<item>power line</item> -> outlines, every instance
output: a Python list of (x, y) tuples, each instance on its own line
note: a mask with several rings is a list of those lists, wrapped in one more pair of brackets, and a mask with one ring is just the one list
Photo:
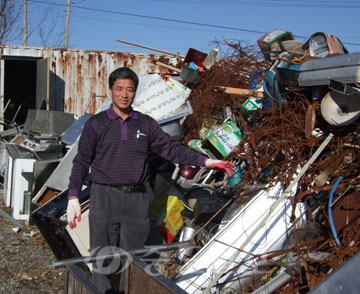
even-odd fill
[[(294, 7), (317, 8), (332, 8), (337, 9), (342, 8), (347, 9), (360, 8), (360, 4), (356, 1), (348, 1), (339, 3), (339, 1), (315, 1), (309, 0), (299, 1), (277, 0), (278, 1), (271, 0), (265, 1), (267, 0), (259, 1), (243, 1), (239, 0), (235, 1), (217, 0), (182, 0), (183, 3), (206, 3), (206, 5), (217, 4), (224, 5), (222, 4), (241, 5), (264, 6), (269, 6), (274, 7), (279, 6), (284, 7)], [(155, 0), (158, 2), (169, 2), (178, 3), (178, 0)]]
[[(181, 20), (166, 18), (137, 14), (115, 11), (93, 8), (85, 7), (73, 5), (70, 7), (74, 8), (91, 11), (106, 13), (120, 15), (124, 15), (128, 16), (144, 18), (149, 19), (165, 21), (170, 22), (174, 22), (178, 23), (195, 25), (208, 27), (224, 29), (231, 30), (247, 32), (263, 34), (266, 33), (260, 31), (230, 27), (217, 25), (207, 24), (195, 22)], [(31, 2), (41, 3), (45, 4), (49, 4), (48, 2), (42, 1), (32, 0), (28, 0)], [(64, 4), (52, 3), (50, 4), (61, 6), (65, 6)]]
[[(181, 0), (182, 3), (194, 4), (198, 4), (203, 3), (207, 5), (239, 5), (243, 6), (245, 5), (260, 6), (283, 7), (294, 7), (317, 8), (332, 8), (336, 9), (343, 8), (347, 9), (360, 8), (360, 4), (356, 1), (348, 1), (339, 3), (339, 1), (327, 1), (325, 0), (321, 1), (303, 0), (305, 1), (298, 0), (300, 1), (276, 0), (248, 1), (234, 0)], [(154, 0), (158, 2), (175, 3), (179, 3), (179, 0)]]
[[(313, 7), (324, 8), (324, 5), (330, 5), (326, 8), (360, 8), (360, 4), (353, 5), (353, 3), (357, 3), (357, 1), (350, 1), (342, 2), (340, 6), (338, 1), (310, 1), (312, 0), (294, 1), (290, 2), (286, 0), (268, 1), (265, 0), (261, 1), (251, 2), (253, 1), (233, 1), (227, 0), (223, 1), (217, 0), (207, 0), (203, 1), (199, 0), (196, 1), (192, 0), (186, 2), (189, 2), (193, 3), (198, 1), (208, 3), (217, 3), (222, 4), (226, 3), (237, 4), (266, 5), (271, 6), (279, 6), (284, 7), (284, 5), (288, 6), (297, 5), (301, 5), (308, 8), (309, 4), (313, 4)], [(212, 28), (223, 29), (233, 31), (252, 33), (262, 35), (263, 35), (269, 32), (239, 28), (203, 23), (196, 22), (183, 20), (166, 18), (146, 15), (123, 12), (103, 9), (86, 7), (75, 5), (70, 6), (77, 9), (98, 12), (117, 15), (122, 15), (141, 18), (148, 19), (192, 25)], [(38, 0), (28, 0), (29, 2), (55, 5), (64, 7), (67, 5), (53, 2), (49, 2)], [(360, 44), (345, 42), (343, 44), (356, 46), (360, 46)], [(307, 37), (295, 35), (293, 36), (302, 39), (307, 39)], [(163, 0), (169, 3), (172, 0)], [(178, 3), (178, 0), (174, 0), (172, 1)], [(320, 3), (326, 3), (328, 4), (318, 4)], [(161, 2), (162, 0), (156, 0)], [(301, 4), (306, 3), (308, 4)]]

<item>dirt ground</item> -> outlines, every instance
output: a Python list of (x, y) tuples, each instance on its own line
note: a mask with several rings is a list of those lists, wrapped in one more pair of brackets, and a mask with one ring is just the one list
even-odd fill
[[(23, 227), (19, 230), (12, 222), (1, 214), (0, 217), (0, 293), (24, 293), (28, 294), (33, 293), (54, 293), (59, 294), (64, 292), (65, 269), (54, 269), (55, 256), (48, 244), (35, 225), (32, 225), (24, 221), (16, 221)], [(4, 206), (3, 188), (0, 188), (0, 209), (11, 217), (11, 211)]]

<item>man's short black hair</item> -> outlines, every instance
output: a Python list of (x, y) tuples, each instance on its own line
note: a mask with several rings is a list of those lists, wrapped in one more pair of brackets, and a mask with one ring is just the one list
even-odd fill
[(109, 76), (108, 83), (109, 81), (109, 88), (111, 89), (117, 79), (129, 79), (133, 81), (135, 86), (135, 90), (137, 89), (139, 81), (139, 79), (137, 75), (134, 71), (127, 67), (120, 67), (113, 71)]

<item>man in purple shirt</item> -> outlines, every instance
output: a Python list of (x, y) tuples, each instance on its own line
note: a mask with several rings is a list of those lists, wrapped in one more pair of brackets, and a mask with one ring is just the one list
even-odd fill
[[(115, 69), (109, 76), (109, 94), (112, 99), (110, 108), (91, 117), (85, 124), (80, 137), (77, 154), (74, 159), (69, 186), (67, 214), (67, 220), (70, 228), (76, 227), (76, 222), (81, 222), (81, 210), (78, 198), (85, 178), (91, 169), (91, 186), (89, 216), (90, 236), (90, 251), (102, 248), (118, 248), (125, 250), (140, 248), (146, 243), (150, 228), (149, 205), (149, 198), (146, 193), (145, 183), (149, 180), (149, 159), (152, 152), (173, 163), (201, 166), (224, 171), (230, 176), (230, 169), (234, 169), (234, 163), (227, 161), (210, 159), (184, 146), (164, 132), (158, 122), (151, 117), (134, 110), (131, 106), (134, 100), (139, 80), (135, 72), (126, 67)], [(113, 289), (109, 269), (94, 262), (92, 273), (92, 282), (102, 293), (113, 293)], [(124, 275), (122, 275), (119, 291), (124, 291), (125, 287)]]

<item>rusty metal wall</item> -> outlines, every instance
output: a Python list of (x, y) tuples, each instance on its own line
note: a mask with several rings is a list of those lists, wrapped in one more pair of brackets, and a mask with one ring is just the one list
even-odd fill
[(108, 87), (107, 83), (110, 72), (120, 66), (127, 66), (131, 68), (139, 75), (143, 75), (151, 73), (162, 73), (171, 74), (170, 70), (164, 67), (154, 64), (157, 61), (175, 66), (182, 60), (174, 56), (163, 54), (146, 54), (123, 52), (91, 50), (67, 49), (59, 48), (26, 47), (16, 46), (0, 46), (1, 52), (1, 58), (8, 57), (37, 58), (35, 59), (49, 58), (49, 64), (50, 74), (49, 97), (50, 110), (62, 109), (66, 112), (80, 116), (85, 112), (92, 114), (99, 108), (106, 97), (108, 92)]

